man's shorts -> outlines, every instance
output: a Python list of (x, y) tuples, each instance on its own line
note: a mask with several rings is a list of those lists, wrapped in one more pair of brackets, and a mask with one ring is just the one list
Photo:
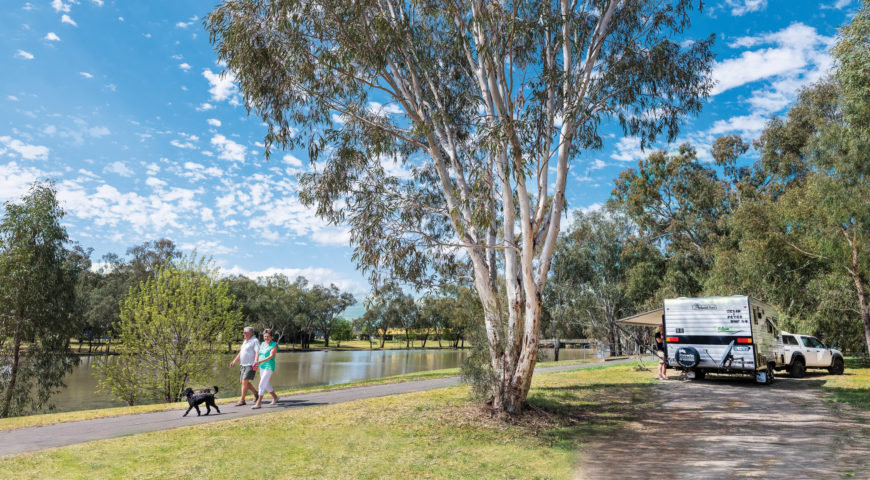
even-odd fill
[(665, 362), (665, 355), (663, 351), (661, 350), (656, 350), (656, 355), (659, 359), (659, 363), (662, 364), (666, 363)]
[(246, 366), (241, 366), (240, 371), (240, 381), (247, 380), (253, 380), (256, 373), (252, 365)]

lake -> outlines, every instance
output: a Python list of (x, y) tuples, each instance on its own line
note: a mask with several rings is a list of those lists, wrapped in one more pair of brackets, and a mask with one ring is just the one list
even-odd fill
[[(272, 378), (272, 385), (277, 390), (281, 390), (311, 386), (338, 384), (417, 372), (459, 367), (469, 350), (430, 349), (426, 350), (376, 350), (340, 351), (280, 352), (276, 359), (276, 368)], [(96, 392), (97, 380), (91, 373), (95, 357), (83, 356), (80, 365), (64, 379), (68, 387), (53, 397), (53, 402), (57, 407), (56, 411), (69, 411), (124, 406), (123, 402), (113, 399), (109, 394)], [(238, 366), (230, 368), (229, 363), (235, 355), (221, 356), (222, 363), (214, 367), (214, 380), (204, 385), (193, 385), (200, 388), (215, 385), (220, 386), (219, 397), (227, 398), (239, 395)], [(561, 349), (560, 360), (590, 358), (594, 355), (591, 350), (575, 349)], [(552, 360), (552, 349), (543, 350), (543, 360)], [(258, 376), (254, 381), (255, 385), (260, 381)]]

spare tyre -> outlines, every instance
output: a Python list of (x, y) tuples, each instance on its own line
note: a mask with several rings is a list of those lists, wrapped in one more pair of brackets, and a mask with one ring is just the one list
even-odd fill
[(689, 369), (696, 367), (700, 361), (700, 354), (694, 347), (681, 347), (676, 350), (675, 355), (676, 361), (681, 367)]

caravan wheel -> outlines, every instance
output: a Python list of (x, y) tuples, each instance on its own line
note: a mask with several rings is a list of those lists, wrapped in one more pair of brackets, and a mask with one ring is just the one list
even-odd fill
[(774, 376), (773, 369), (768, 368), (766, 378), (766, 385), (770, 385), (774, 383)]
[(706, 375), (706, 371), (702, 369), (699, 369), (695, 370), (695, 375), (694, 379), (697, 380), (704, 380), (704, 379)]

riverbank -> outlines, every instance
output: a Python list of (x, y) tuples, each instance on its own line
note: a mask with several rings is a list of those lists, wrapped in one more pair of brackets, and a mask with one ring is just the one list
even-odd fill
[[(151, 433), (135, 435), (3, 458), (0, 469), (18, 474), (68, 478), (129, 478), (131, 472), (142, 478), (236, 478), (242, 470), (247, 477), (340, 478), (571, 478), (576, 467), (577, 455), (585, 442), (623, 427), (641, 411), (650, 408), (652, 399), (645, 394), (654, 379), (649, 371), (638, 371), (632, 366), (618, 365), (535, 375), (529, 398), (530, 413), (507, 421), (494, 417), (486, 408), (468, 399), (468, 387), (458, 386), (423, 392), (360, 400), (338, 405), (316, 406)], [(259, 459), (267, 459), (264, 464), (255, 468)]]
[[(4, 431), (19, 428), (93, 419), (180, 409), (186, 408), (186, 402), (176, 402), (174, 403), (162, 403), (133, 406), (108, 408), (53, 413), (0, 419), (0, 431)], [(337, 390), (363, 386), (397, 383), (440, 378), (454, 376), (459, 374), (459, 368), (446, 369), (427, 371), (339, 384), (331, 385), (279, 390), (279, 396), (285, 396), (317, 392)], [(541, 368), (558, 365), (564, 366), (587, 363), (581, 359), (576, 361), (548, 362), (541, 362), (537, 365)], [(221, 405), (237, 402), (236, 396), (226, 398), (218, 398), (217, 403)]]

